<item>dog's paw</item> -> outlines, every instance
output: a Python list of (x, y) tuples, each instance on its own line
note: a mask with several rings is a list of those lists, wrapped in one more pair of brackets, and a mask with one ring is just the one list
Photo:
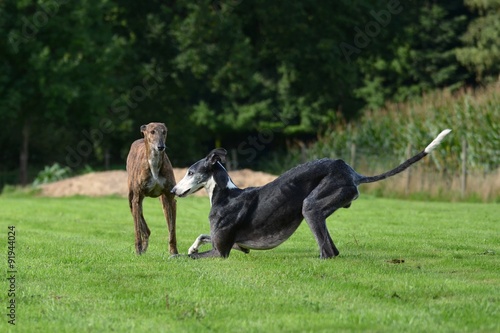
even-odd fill
[(184, 258), (188, 257), (188, 255), (182, 254), (172, 254), (174, 255), (170, 255), (169, 259), (173, 259)]
[(198, 248), (194, 247), (190, 247), (188, 251), (188, 255), (194, 254), (198, 253)]

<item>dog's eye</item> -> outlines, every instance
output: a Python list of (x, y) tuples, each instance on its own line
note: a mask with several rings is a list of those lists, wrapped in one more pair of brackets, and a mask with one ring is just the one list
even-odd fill
[(150, 134), (151, 132), (151, 134), (155, 134), (155, 130), (151, 130)]
[(187, 175), (188, 173), (188, 176), (191, 176), (195, 173), (191, 171), (188, 171)]

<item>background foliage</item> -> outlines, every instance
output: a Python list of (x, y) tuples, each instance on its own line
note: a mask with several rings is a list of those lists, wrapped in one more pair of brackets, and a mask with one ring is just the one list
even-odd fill
[[(152, 121), (164, 121), (169, 128), (168, 152), (174, 164), (181, 166), (199, 158), (216, 144), (234, 150), (239, 167), (263, 167), (262, 160), (302, 142), (355, 140), (381, 148), (379, 137), (398, 143), (402, 137), (421, 142), (443, 125), (467, 131), (467, 135), (484, 144), (471, 155), (471, 163), (490, 170), (498, 166), (498, 128), (493, 132), (498, 111), (493, 102), (479, 110), (460, 92), (451, 109), (433, 108), (424, 114), (391, 106), (380, 110), (387, 102), (417, 104), (422, 96), (437, 89), (453, 92), (463, 87), (477, 87), (496, 81), (499, 73), (498, 60), (498, 1), (468, 0), (464, 3), (440, 1), (409, 2), (389, 1), (246, 1), (242, 0), (150, 1), (143, 3), (125, 0), (91, 0), (80, 2), (61, 0), (2, 0), (0, 4), (0, 144), (2, 148), (0, 162), (1, 183), (25, 183), (44, 166), (57, 162), (73, 169), (123, 167), (130, 143), (140, 137), (139, 125)], [(404, 148), (388, 145), (383, 148), (399, 151)], [(349, 140), (343, 133), (355, 136)], [(489, 159), (479, 161), (474, 156)]]

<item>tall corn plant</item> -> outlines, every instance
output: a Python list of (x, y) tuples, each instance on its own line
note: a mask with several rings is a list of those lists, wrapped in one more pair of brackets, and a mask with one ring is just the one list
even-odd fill
[(310, 158), (331, 157), (347, 159), (351, 153), (352, 142), (356, 145), (356, 151), (370, 161), (382, 160), (387, 162), (402, 161), (407, 157), (408, 144), (412, 146), (411, 155), (422, 149), (443, 129), (450, 128), (454, 130), (432, 155), (429, 162), (426, 162), (426, 166), (439, 172), (457, 173), (460, 168), (463, 141), (467, 143), (467, 166), (470, 171), (487, 173), (496, 170), (500, 164), (500, 83), (475, 91), (465, 90), (452, 94), (445, 90), (422, 96), (419, 100), (402, 104), (387, 104), (384, 109), (366, 111), (362, 118), (353, 123), (331, 126), (327, 132), (320, 136), (319, 140), (308, 149), (307, 153)]

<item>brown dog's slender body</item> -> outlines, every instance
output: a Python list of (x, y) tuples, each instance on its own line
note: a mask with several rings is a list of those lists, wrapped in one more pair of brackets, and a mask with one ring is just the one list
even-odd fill
[(171, 163), (166, 153), (164, 152), (167, 133), (167, 127), (162, 123), (151, 123), (141, 126), (141, 131), (145, 137), (132, 143), (127, 159), (128, 186), (129, 190), (129, 203), (135, 226), (135, 246), (137, 254), (141, 254), (147, 250), (149, 237), (151, 233), (144, 218), (143, 213), (142, 204), (144, 197), (160, 197), (169, 232), (169, 248), (170, 254), (177, 254), (176, 235), (176, 201), (170, 191), (176, 185)]

